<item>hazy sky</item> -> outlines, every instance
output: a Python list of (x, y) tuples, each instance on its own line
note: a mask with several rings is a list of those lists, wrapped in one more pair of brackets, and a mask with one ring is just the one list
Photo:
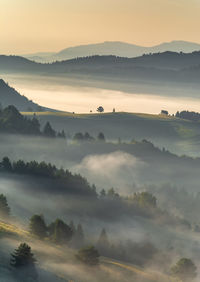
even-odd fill
[(179, 40), (186, 40), (200, 43), (200, 35), (199, 31), (200, 23), (200, 0), (0, 0), (0, 53), (14, 54), (27, 53), (41, 51), (58, 51), (63, 48), (76, 45), (100, 42), (105, 41), (123, 41), (147, 46), (160, 43), (164, 41)]

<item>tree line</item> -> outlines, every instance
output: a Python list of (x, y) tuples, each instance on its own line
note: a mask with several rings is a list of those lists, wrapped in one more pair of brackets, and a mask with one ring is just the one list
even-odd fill
[(85, 178), (78, 174), (72, 174), (69, 170), (65, 170), (61, 168), (59, 170), (56, 166), (49, 163), (41, 162), (40, 163), (35, 161), (26, 162), (22, 160), (20, 160), (13, 162), (7, 157), (4, 157), (0, 163), (0, 171), (3, 171), (11, 173), (19, 174), (28, 175), (36, 177), (44, 177), (44, 178), (56, 180), (56, 185), (60, 187), (63, 191), (71, 193), (76, 193), (83, 194), (89, 196), (97, 196), (96, 189), (94, 185), (90, 186)]
[(77, 132), (79, 133), (75, 133), (75, 135), (73, 137), (73, 141), (80, 142), (95, 142), (93, 141), (105, 142), (106, 140), (104, 135), (101, 131), (97, 136), (97, 138), (96, 138), (92, 136), (87, 132), (83, 133), (81, 132)]
[(186, 110), (179, 112), (178, 110), (175, 116), (175, 117), (183, 119), (185, 119), (197, 122), (198, 121), (200, 120), (200, 113), (192, 111), (184, 111)]
[(41, 126), (35, 114), (32, 119), (30, 119), (22, 115), (17, 109), (17, 108), (12, 105), (9, 106), (3, 109), (0, 108), (0, 132), (10, 133), (14, 133), (41, 136), (53, 138), (57, 137), (60, 138), (65, 138), (66, 136), (64, 130), (60, 132), (56, 132), (52, 127), (49, 121), (48, 123), (48, 120), (41, 131)]

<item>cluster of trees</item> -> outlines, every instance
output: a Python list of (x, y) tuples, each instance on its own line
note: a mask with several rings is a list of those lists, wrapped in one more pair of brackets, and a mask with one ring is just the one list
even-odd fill
[(178, 110), (175, 116), (178, 118), (186, 119), (188, 120), (195, 121), (199, 121), (200, 119), (200, 113), (191, 111), (181, 111), (180, 113)]
[(42, 135), (42, 136), (54, 138), (54, 137), (65, 138), (65, 133), (62, 129), (62, 131), (57, 133), (52, 127), (50, 123), (48, 122), (47, 122), (44, 127), (42, 131), (40, 128), (41, 126), (35, 114), (32, 119), (25, 117), (18, 111), (16, 107), (15, 107), (11, 105), (3, 109), (0, 109), (0, 132), (13, 133), (21, 134), (38, 135)]
[(154, 197), (151, 193), (144, 191), (146, 192), (140, 192), (136, 193), (135, 192), (133, 196), (128, 197), (129, 201), (132, 201), (139, 205), (140, 207), (149, 208), (153, 208), (153, 209), (157, 208), (157, 200), (155, 196)]
[(50, 223), (52, 224), (47, 225), (43, 216), (44, 215), (33, 215), (30, 220), (29, 226), (30, 232), (33, 236), (35, 236), (41, 240), (48, 238), (53, 242), (60, 245), (66, 244), (70, 247), (77, 248), (82, 248), (76, 253), (76, 258), (83, 263), (90, 265), (97, 265), (99, 262), (99, 256), (98, 250), (94, 246), (84, 247), (85, 242), (85, 238), (83, 229), (81, 224), (78, 224), (76, 228), (72, 220), (69, 225), (62, 220), (57, 218), (54, 222)]
[(151, 261), (153, 258), (158, 252), (158, 251), (154, 246), (153, 244), (147, 241), (134, 243), (135, 242), (123, 240), (119, 242), (112, 243), (109, 239), (106, 230), (103, 228), (96, 244), (96, 248), (97, 248), (101, 256), (104, 256), (112, 258), (117, 260), (121, 260), (130, 263), (134, 263), (134, 264), (139, 266), (143, 266)]
[(79, 132), (75, 134), (73, 138), (74, 141), (81, 142), (95, 142), (93, 141), (105, 142), (105, 137), (103, 133), (101, 131), (98, 135), (96, 139), (87, 132), (85, 133), (84, 133)]
[(138, 192), (133, 194), (133, 195), (123, 198), (113, 189), (115, 188), (112, 188), (107, 191), (104, 190), (106, 189), (102, 189), (100, 192), (100, 197), (106, 199), (104, 198), (111, 199), (116, 199), (121, 200), (121, 199), (125, 200), (130, 203), (128, 204), (133, 204), (140, 207), (140, 208), (149, 209), (156, 209), (157, 207), (157, 200), (155, 196), (154, 196), (150, 193), (145, 191), (143, 192)]
[(4, 157), (0, 163), (0, 169), (7, 172), (27, 175), (39, 177), (45, 177), (49, 179), (55, 179), (58, 187), (66, 192), (83, 194), (89, 196), (97, 196), (96, 189), (94, 185), (90, 186), (86, 179), (81, 176), (82, 175), (77, 174), (73, 174), (67, 170), (61, 169), (56, 168), (56, 166), (43, 162), (39, 163), (35, 161), (27, 162), (22, 161), (24, 160), (19, 160), (15, 162), (11, 162), (8, 157)]
[(78, 224), (77, 227), (75, 225), (72, 220), (69, 225), (60, 219), (56, 219), (55, 221), (48, 225), (47, 225), (43, 216), (44, 215), (33, 215), (30, 220), (29, 226), (30, 232), (33, 235), (42, 240), (46, 238), (48, 238), (53, 242), (57, 243), (58, 244), (67, 244), (72, 247), (79, 248), (83, 246), (84, 244), (85, 237), (84, 236), (84, 232), (81, 224)]

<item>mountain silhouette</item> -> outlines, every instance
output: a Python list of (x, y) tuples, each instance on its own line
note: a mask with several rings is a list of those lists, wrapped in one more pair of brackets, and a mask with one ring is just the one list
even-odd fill
[[(85, 81), (86, 86), (89, 80), (98, 88), (101, 83), (113, 84), (111, 89), (120, 90), (118, 86), (126, 86), (126, 83), (132, 85), (136, 84), (140, 85), (144, 85), (144, 83), (151, 83), (163, 85), (165, 81), (168, 85), (171, 83), (176, 83), (178, 87), (186, 84), (195, 83), (194, 87), (200, 87), (199, 75), (200, 71), (200, 52), (186, 53), (166, 52), (162, 53), (158, 53), (146, 55), (134, 58), (130, 58), (111, 56), (95, 56), (78, 58), (64, 61), (59, 61), (52, 63), (37, 63), (21, 57), (9, 56), (0, 56), (0, 73), (6, 73), (44, 75), (58, 77), (58, 76), (71, 78)], [(115, 88), (115, 84), (119, 85)]]
[(66, 48), (57, 53), (40, 53), (25, 55), (26, 58), (40, 62), (52, 62), (57, 60), (61, 61), (62, 60), (66, 60), (74, 58), (98, 55), (111, 55), (123, 57), (129, 57), (129, 58), (141, 56), (144, 54), (163, 52), (169, 51), (174, 52), (179, 52), (190, 53), (194, 51), (200, 51), (200, 44), (184, 41), (174, 41), (163, 43), (150, 47), (146, 47), (117, 41), (115, 42), (106, 41), (106, 42), (94, 44), (83, 45)]

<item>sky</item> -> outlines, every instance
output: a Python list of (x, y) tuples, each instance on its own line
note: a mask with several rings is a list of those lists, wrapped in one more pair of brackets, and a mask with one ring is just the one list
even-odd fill
[(121, 41), (146, 46), (150, 46), (173, 40), (185, 40), (200, 43), (199, 27), (200, 25), (200, 0), (0, 0), (0, 54), (25, 54), (37, 52), (58, 51), (67, 47), (84, 44), (96, 43), (106, 41)]

